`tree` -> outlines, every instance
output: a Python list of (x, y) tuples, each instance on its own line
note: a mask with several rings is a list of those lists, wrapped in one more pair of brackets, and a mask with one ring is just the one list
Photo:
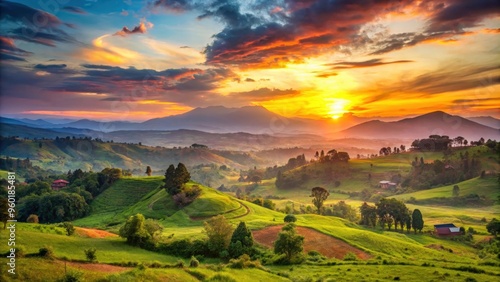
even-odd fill
[(233, 228), (223, 215), (218, 215), (207, 220), (204, 224), (204, 231), (208, 237), (207, 245), (210, 252), (215, 255), (219, 255), (223, 251), (227, 250), (230, 243), (233, 232)]
[(361, 219), (360, 224), (368, 226), (376, 227), (377, 211), (377, 210), (375, 206), (370, 206), (365, 201), (361, 207), (360, 206)]
[(406, 218), (405, 219), (405, 223), (407, 231), (407, 233), (409, 233), (412, 227), (412, 218), (410, 214), (407, 214)]
[(495, 218), (493, 218), (487, 225), (486, 227), (488, 232), (496, 237), (500, 232), (500, 221)]
[(174, 188), (176, 188), (174, 183), (175, 173), (175, 166), (172, 164), (170, 164), (165, 173), (164, 186), (163, 186), (166, 190), (168, 194), (173, 195), (177, 194), (175, 190), (177, 190)]
[(312, 190), (311, 197), (313, 197), (312, 203), (315, 205), (317, 209), (317, 213), (320, 214), (324, 201), (328, 198), (329, 194), (329, 192), (325, 189), (321, 187), (313, 187)]
[(32, 214), (27, 218), (27, 222), (29, 223), (33, 223), (37, 224), (39, 223), (39, 219), (37, 215), (36, 214)]
[(70, 236), (74, 234), (75, 230), (75, 229), (72, 223), (70, 222), (64, 222), (62, 226), (65, 228), (67, 236)]
[(152, 172), (152, 170), (150, 166), (147, 166), (146, 171), (145, 173), (149, 176), (151, 176)]
[(289, 214), (284, 217), (284, 222), (291, 223), (293, 223), (297, 221), (297, 220), (296, 216), (292, 214)]
[(417, 230), (420, 232), (421, 232), (424, 226), (424, 223), (422, 215), (419, 209), (415, 209), (413, 212), (412, 217), (412, 226), (414, 230), (415, 234)]
[(84, 252), (88, 261), (91, 262), (93, 262), (97, 260), (96, 251), (97, 251), (96, 248), (88, 248), (90, 249), (85, 249)]
[(175, 170), (175, 176), (177, 181), (176, 185), (181, 186), (186, 183), (190, 181), (190, 174), (187, 169), (183, 163), (179, 163), (176, 169)]
[(251, 232), (243, 221), (239, 223), (239, 224), (233, 233), (230, 241), (229, 250), (228, 250), (231, 257), (235, 258), (239, 257), (244, 254), (249, 254), (254, 242), (253, 237)]
[(294, 257), (301, 253), (302, 253), (303, 249), (304, 237), (297, 234), (295, 229), (295, 225), (293, 223), (289, 223), (281, 229), (283, 230), (278, 234), (278, 239), (274, 243), (274, 253), (279, 254), (285, 254), (286, 260), (287, 262), (291, 262)]
[(127, 243), (131, 245), (140, 246), (147, 242), (151, 237), (151, 236), (148, 232), (145, 227), (145, 217), (141, 214), (137, 214), (133, 216), (130, 216), (124, 225), (120, 228), (119, 233), (120, 236), (127, 239)]
[(460, 193), (460, 190), (458, 185), (454, 185), (452, 192), (452, 194), (454, 197), (458, 197)]

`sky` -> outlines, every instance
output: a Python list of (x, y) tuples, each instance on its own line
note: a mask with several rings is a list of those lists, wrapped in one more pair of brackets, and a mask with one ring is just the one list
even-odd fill
[(259, 105), (284, 116), (317, 119), (337, 119), (345, 115), (367, 118), (378, 117), (387, 118), (422, 114), (438, 110), (465, 116), (492, 116), (500, 118), (500, 3), (496, 0), (390, 1), (376, 0), (184, 0), (101, 1), (38, 0), (34, 1), (0, 1), (0, 41), (1, 61), (0, 112), (2, 116), (37, 118), (49, 117), (139, 121), (184, 113), (194, 108), (221, 105), (228, 107)]

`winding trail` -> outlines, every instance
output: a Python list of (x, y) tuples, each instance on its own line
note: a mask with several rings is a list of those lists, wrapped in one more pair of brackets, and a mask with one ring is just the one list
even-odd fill
[(235, 217), (225, 218), (228, 219), (234, 219), (243, 217), (249, 214), (250, 212), (250, 208), (241, 202), (239, 201), (237, 202), (241, 205), (240, 206), (234, 209), (221, 213), (215, 215), (207, 216), (200, 216), (196, 217), (194, 216), (190, 216), (190, 219), (195, 221), (204, 220), (208, 219), (214, 216), (221, 215), (229, 214), (230, 213), (238, 210), (242, 208), (242, 207), (246, 209), (245, 213), (241, 215), (233, 216)]

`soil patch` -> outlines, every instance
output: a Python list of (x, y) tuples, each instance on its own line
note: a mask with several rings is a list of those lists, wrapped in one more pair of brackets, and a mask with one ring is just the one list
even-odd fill
[[(313, 229), (297, 226), (297, 233), (305, 237), (304, 242), (304, 250), (306, 253), (312, 250), (314, 250), (329, 258), (334, 258), (343, 259), (346, 254), (350, 252), (356, 255), (357, 258), (365, 260), (371, 258), (371, 255), (359, 249), (354, 247), (343, 241), (328, 235), (324, 234)], [(260, 230), (252, 231), (254, 240), (259, 243), (268, 247), (272, 248), (274, 242), (277, 238), (280, 231), (281, 231), (282, 225), (272, 226)]]
[[(111, 273), (116, 273), (130, 270), (131, 268), (124, 267), (111, 265), (107, 264), (93, 263), (86, 263), (70, 262), (66, 262), (67, 266), (85, 271), (93, 271)], [(61, 261), (61, 262), (64, 266), (64, 262)]]
[(118, 237), (118, 235), (102, 230), (86, 228), (76, 227), (76, 232), (79, 236), (83, 237), (94, 238), (101, 238), (114, 237)]

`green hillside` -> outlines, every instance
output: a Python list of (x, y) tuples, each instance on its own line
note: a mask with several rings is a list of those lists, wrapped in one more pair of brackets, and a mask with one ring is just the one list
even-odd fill
[(500, 193), (500, 184), (496, 176), (488, 176), (490, 177), (480, 178), (479, 177), (471, 179), (452, 185), (409, 193), (393, 196), (395, 198), (401, 200), (407, 200), (413, 197), (418, 200), (430, 199), (431, 198), (446, 197), (448, 198), (453, 197), (452, 192), (455, 185), (459, 186), (460, 195), (477, 194), (485, 197), (492, 200), (496, 200)]
[(162, 147), (152, 147), (135, 144), (105, 142), (86, 139), (70, 139), (63, 138), (56, 140), (25, 140), (9, 138), (3, 138), (0, 147), (0, 155), (15, 158), (29, 158), (33, 164), (48, 169), (65, 172), (69, 170), (81, 169), (99, 171), (107, 167), (115, 167), (134, 170), (136, 174), (143, 175), (148, 164), (154, 171), (167, 169), (164, 167), (171, 163), (175, 164), (182, 162), (188, 166), (211, 163), (241, 169), (246, 168), (250, 165), (261, 164), (265, 161), (249, 153), (221, 151), (206, 149), (182, 148), (170, 149)]

